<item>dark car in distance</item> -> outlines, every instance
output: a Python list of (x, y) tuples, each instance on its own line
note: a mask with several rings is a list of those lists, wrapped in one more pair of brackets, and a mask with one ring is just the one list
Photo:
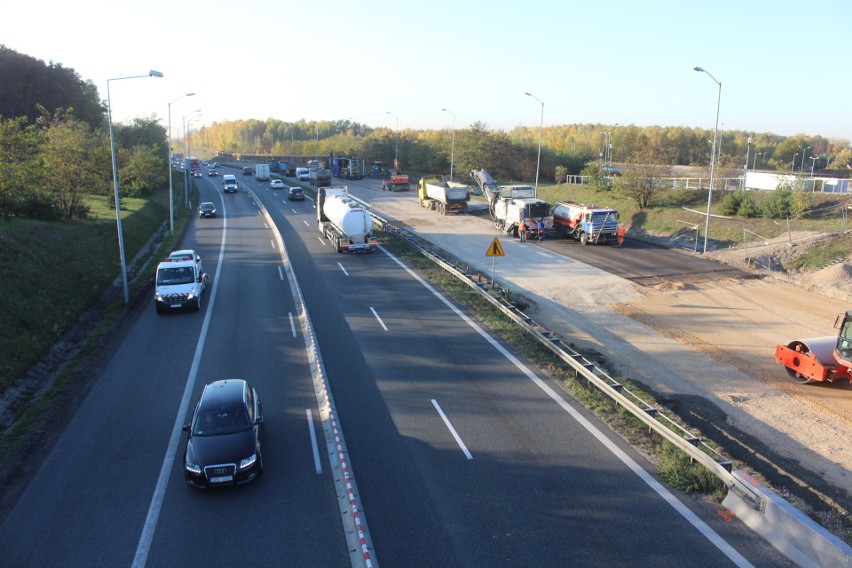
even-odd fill
[(199, 218), (207, 217), (208, 218), (213, 218), (217, 216), (217, 211), (214, 203), (210, 202), (202, 202), (198, 208), (198, 212)]
[(243, 170), (243, 175), (253, 175), (253, 169), (250, 167), (244, 167)]
[(304, 190), (298, 186), (293, 186), (289, 188), (288, 196), (288, 200), (304, 200), (305, 198)]
[(193, 413), (191, 422), (182, 428), (189, 434), (186, 446), (184, 467), (185, 479), (188, 484), (200, 488), (243, 484), (253, 480), (263, 472), (261, 442), (263, 430), (262, 406), (256, 391), (247, 381), (239, 379), (213, 381), (205, 386)]

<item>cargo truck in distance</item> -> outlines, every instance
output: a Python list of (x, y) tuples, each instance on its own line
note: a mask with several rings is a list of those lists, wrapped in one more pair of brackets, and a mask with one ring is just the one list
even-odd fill
[(382, 179), (382, 191), (410, 191), (410, 180), (408, 175), (402, 174), (396, 170), (390, 170), (388, 179)]
[(371, 215), (363, 206), (349, 195), (348, 186), (330, 186), (318, 188), (314, 204), (317, 210), (318, 227), (323, 236), (331, 241), (339, 253), (366, 253), (373, 252), (377, 246), (373, 232), (373, 221)]
[(569, 237), (579, 240), (582, 244), (616, 242), (618, 227), (618, 214), (615, 209), (596, 207), (592, 204), (584, 204), (568, 201), (557, 203), (553, 210), (553, 226), (558, 236)]
[(333, 176), (345, 179), (362, 179), (364, 176), (365, 164), (365, 160), (359, 158), (337, 157), (332, 162), (332, 172)]
[(255, 179), (258, 181), (270, 181), (270, 168), (269, 164), (257, 164), (255, 167)]
[(775, 356), (777, 362), (785, 367), (789, 376), (798, 383), (805, 384), (815, 382), (832, 382), (852, 379), (852, 310), (838, 315), (835, 321), (835, 328), (840, 328), (837, 337), (832, 336), (795, 340), (785, 345), (777, 344)]
[(459, 183), (446, 181), (438, 177), (425, 177), (420, 180), (418, 187), (419, 202), (425, 208), (437, 211), (443, 215), (451, 213), (463, 213), (467, 211), (470, 195), (469, 186)]
[(309, 182), (314, 187), (322, 187), (331, 185), (332, 176), (332, 172), (330, 169), (319, 166), (313, 166), (309, 168)]

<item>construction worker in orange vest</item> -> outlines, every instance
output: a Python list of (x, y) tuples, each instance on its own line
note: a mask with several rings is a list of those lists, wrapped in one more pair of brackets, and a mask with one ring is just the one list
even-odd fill
[(623, 245), (626, 233), (626, 229), (623, 223), (619, 223), (617, 227), (616, 234), (619, 248)]
[(527, 231), (527, 227), (524, 220), (522, 218), (518, 227), (518, 231), (520, 242), (524, 242), (526, 241)]

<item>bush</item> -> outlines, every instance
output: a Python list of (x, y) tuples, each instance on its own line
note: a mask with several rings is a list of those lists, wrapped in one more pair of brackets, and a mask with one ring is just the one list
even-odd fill
[(742, 191), (735, 191), (724, 196), (720, 203), (721, 210), (723, 215), (733, 215), (737, 213), (742, 203), (744, 196)]
[(760, 208), (763, 216), (772, 219), (784, 218), (790, 216), (791, 212), (791, 204), (792, 190), (784, 189), (779, 188), (770, 194), (761, 204)]
[(760, 216), (760, 209), (751, 194), (743, 195), (736, 213), (738, 215), (745, 218), (752, 218)]
[(48, 193), (30, 192), (16, 204), (15, 211), (16, 216), (21, 217), (46, 221), (53, 221), (63, 219), (63, 213), (61, 208), (55, 199)]

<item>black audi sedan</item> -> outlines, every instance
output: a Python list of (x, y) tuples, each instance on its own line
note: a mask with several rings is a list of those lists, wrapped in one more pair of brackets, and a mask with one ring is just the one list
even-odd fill
[(299, 186), (293, 186), (289, 188), (288, 196), (288, 200), (304, 200), (305, 198), (304, 190)]
[(261, 441), (263, 428), (262, 406), (255, 389), (246, 381), (238, 379), (229, 379), (214, 382), (206, 385), (193, 413), (191, 422), (182, 428), (189, 434), (186, 447), (184, 471), (186, 482), (195, 487), (203, 488), (248, 483), (262, 473)]
[(208, 218), (217, 216), (217, 211), (214, 203), (210, 202), (202, 202), (198, 208), (198, 212), (199, 218), (207, 217)]

